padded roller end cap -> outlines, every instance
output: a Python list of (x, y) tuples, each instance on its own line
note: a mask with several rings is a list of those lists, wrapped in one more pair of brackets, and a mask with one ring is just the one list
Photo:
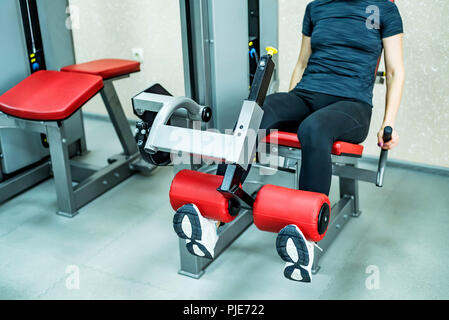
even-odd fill
[(209, 107), (204, 107), (202, 111), (202, 121), (205, 122), (209, 122), (211, 120), (212, 116), (212, 109)]

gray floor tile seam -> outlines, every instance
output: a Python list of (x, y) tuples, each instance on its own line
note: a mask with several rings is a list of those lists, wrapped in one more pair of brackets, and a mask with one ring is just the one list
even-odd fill
[[(35, 297), (37, 300), (39, 295), (40, 296), (44, 294), (49, 290), (55, 287), (56, 287), (57, 284), (66, 277), (65, 273), (61, 272), (61, 276), (42, 292), (36, 295)], [(25, 252), (28, 254), (29, 254), (29, 252), (20, 248), (17, 248), (13, 246), (6, 242), (7, 243), (2, 242), (2, 246), (4, 246), (12, 249), (20, 251)], [(57, 256), (47, 254), (46, 256), (58, 261), (63, 262), (61, 263), (66, 263), (67, 261)], [(9, 283), (10, 283), (7, 279), (6, 281)]]
[(59, 283), (61, 283), (67, 279), (67, 274), (63, 274), (63, 275), (46, 288), (40, 293), (36, 295), (36, 296), (31, 299), (35, 300), (39, 300), (44, 296), (51, 290), (56, 288)]
[(105, 270), (88, 264), (82, 264), (81, 266), (92, 271), (101, 273), (114, 278), (117, 279), (129, 282), (135, 284), (143, 285), (147, 287), (155, 289), (166, 292), (170, 292), (170, 291), (155, 284), (150, 282), (151, 281), (139, 281), (135, 279), (126, 277), (122, 275)]
[(90, 261), (96, 257), (105, 250), (127, 233), (130, 231), (136, 226), (142, 223), (142, 221), (148, 218), (147, 216), (143, 216), (139, 219), (138, 219), (133, 223), (131, 223), (120, 232), (118, 233), (104, 244), (104, 245), (91, 255), (85, 259), (84, 265), (88, 268)]
[(1, 242), (2, 238), (7, 237), (7, 236), (23, 226), (28, 223), (28, 220), (25, 221), (17, 225), (13, 228), (7, 232), (3, 234), (0, 234), (0, 240)]
[[(65, 264), (69, 264), (73, 262), (72, 260), (69, 260), (62, 257), (61, 256), (47, 253), (40, 253), (45, 257), (47, 257), (55, 260)], [(27, 254), (33, 254), (33, 251), (29, 250), (26, 250), (22, 248), (14, 246), (7, 242), (1, 241), (3, 242), (0, 242), (1, 245), (11, 249), (14, 250), (23, 252)]]
[[(31, 249), (29, 250), (25, 250), (21, 248), (21, 247), (11, 243), (0, 237), (0, 243), (12, 249), (17, 250), (18, 250), (31, 254), (33, 253)], [(73, 260), (64, 257), (60, 255), (51, 254), (45, 253), (45, 255), (54, 259), (61, 261), (61, 262), (70, 264), (73, 263)], [(81, 259), (81, 264), (86, 262), (93, 257), (91, 256), (86, 256), (85, 258)], [(21, 225), (21, 227), (25, 227), (26, 223), (25, 223)], [(92, 254), (94, 256), (98, 253), (96, 252)], [(109, 243), (105, 245), (106, 248)], [(15, 229), (17, 230), (19, 227)], [(98, 249), (101, 250), (102, 248)], [(114, 240), (109, 240), (112, 241)]]

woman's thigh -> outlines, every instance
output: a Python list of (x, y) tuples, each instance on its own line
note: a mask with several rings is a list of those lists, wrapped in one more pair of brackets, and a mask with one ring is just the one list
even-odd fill
[(332, 141), (340, 140), (352, 143), (360, 143), (364, 141), (368, 135), (372, 111), (372, 107), (367, 104), (360, 102), (348, 100), (342, 100), (320, 109), (314, 112), (303, 121), (299, 128), (298, 133), (300, 137), (315, 136), (320, 135)]
[(267, 130), (274, 129), (291, 132), (296, 132), (299, 125), (305, 118), (311, 114), (311, 112), (304, 99), (292, 93), (275, 93), (266, 97), (263, 107), (264, 113), (260, 127)]

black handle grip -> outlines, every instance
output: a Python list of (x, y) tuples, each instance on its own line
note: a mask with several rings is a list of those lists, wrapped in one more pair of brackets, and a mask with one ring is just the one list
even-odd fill
[[(383, 187), (384, 172), (386, 167), (388, 154), (388, 150), (381, 149), (381, 154), (380, 154), (378, 170), (377, 177), (376, 185), (379, 187)], [(383, 141), (386, 142), (390, 141), (392, 138), (393, 129), (391, 126), (387, 126), (384, 128), (383, 137)]]
[(392, 139), (392, 135), (393, 129), (391, 126), (386, 126), (384, 129), (383, 136), (383, 140), (384, 142), (388, 142)]

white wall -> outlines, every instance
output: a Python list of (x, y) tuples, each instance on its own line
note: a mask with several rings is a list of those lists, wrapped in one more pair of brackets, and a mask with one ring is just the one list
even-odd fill
[[(132, 59), (132, 48), (140, 48), (144, 49), (144, 62), (141, 66), (141, 72), (133, 75), (129, 78), (115, 82), (116, 89), (126, 112), (129, 117), (133, 117), (132, 111), (131, 98), (135, 95), (157, 82), (161, 83), (166, 89), (174, 95), (184, 95), (182, 51), (179, 8), (179, 0), (70, 0), (69, 2), (72, 7), (72, 15), (78, 13), (79, 19), (79, 28), (74, 28), (73, 33), (75, 48), (75, 54), (77, 63), (104, 58), (113, 58)], [(101, 100), (98, 95), (85, 107), (86, 111), (96, 113), (107, 114)]]
[[(140, 47), (145, 50), (145, 60), (141, 72), (117, 83), (118, 93), (128, 115), (132, 115), (130, 99), (134, 95), (155, 82), (159, 82), (175, 95), (184, 95), (184, 85), (180, 27), (179, 0), (70, 0), (70, 4), (79, 8), (80, 20), (80, 28), (74, 31), (74, 39), (77, 62), (106, 57), (131, 58), (131, 48)], [(449, 0), (424, 0), (420, 1), (396, 0), (404, 21), (405, 35), (405, 61), (407, 76), (403, 101), (396, 126), (402, 140), (399, 147), (391, 152), (390, 157), (410, 161), (449, 167), (449, 30), (447, 24), (449, 13)], [(299, 51), (302, 21), (305, 8), (309, 0), (279, 0), (279, 46), (280, 90), (287, 90), (292, 70), (296, 62)], [(385, 85), (376, 85), (373, 116), (370, 135), (365, 143), (366, 154), (378, 155), (376, 135), (382, 120), (384, 104)], [(87, 111), (105, 113), (101, 100), (96, 97), (87, 107)]]

